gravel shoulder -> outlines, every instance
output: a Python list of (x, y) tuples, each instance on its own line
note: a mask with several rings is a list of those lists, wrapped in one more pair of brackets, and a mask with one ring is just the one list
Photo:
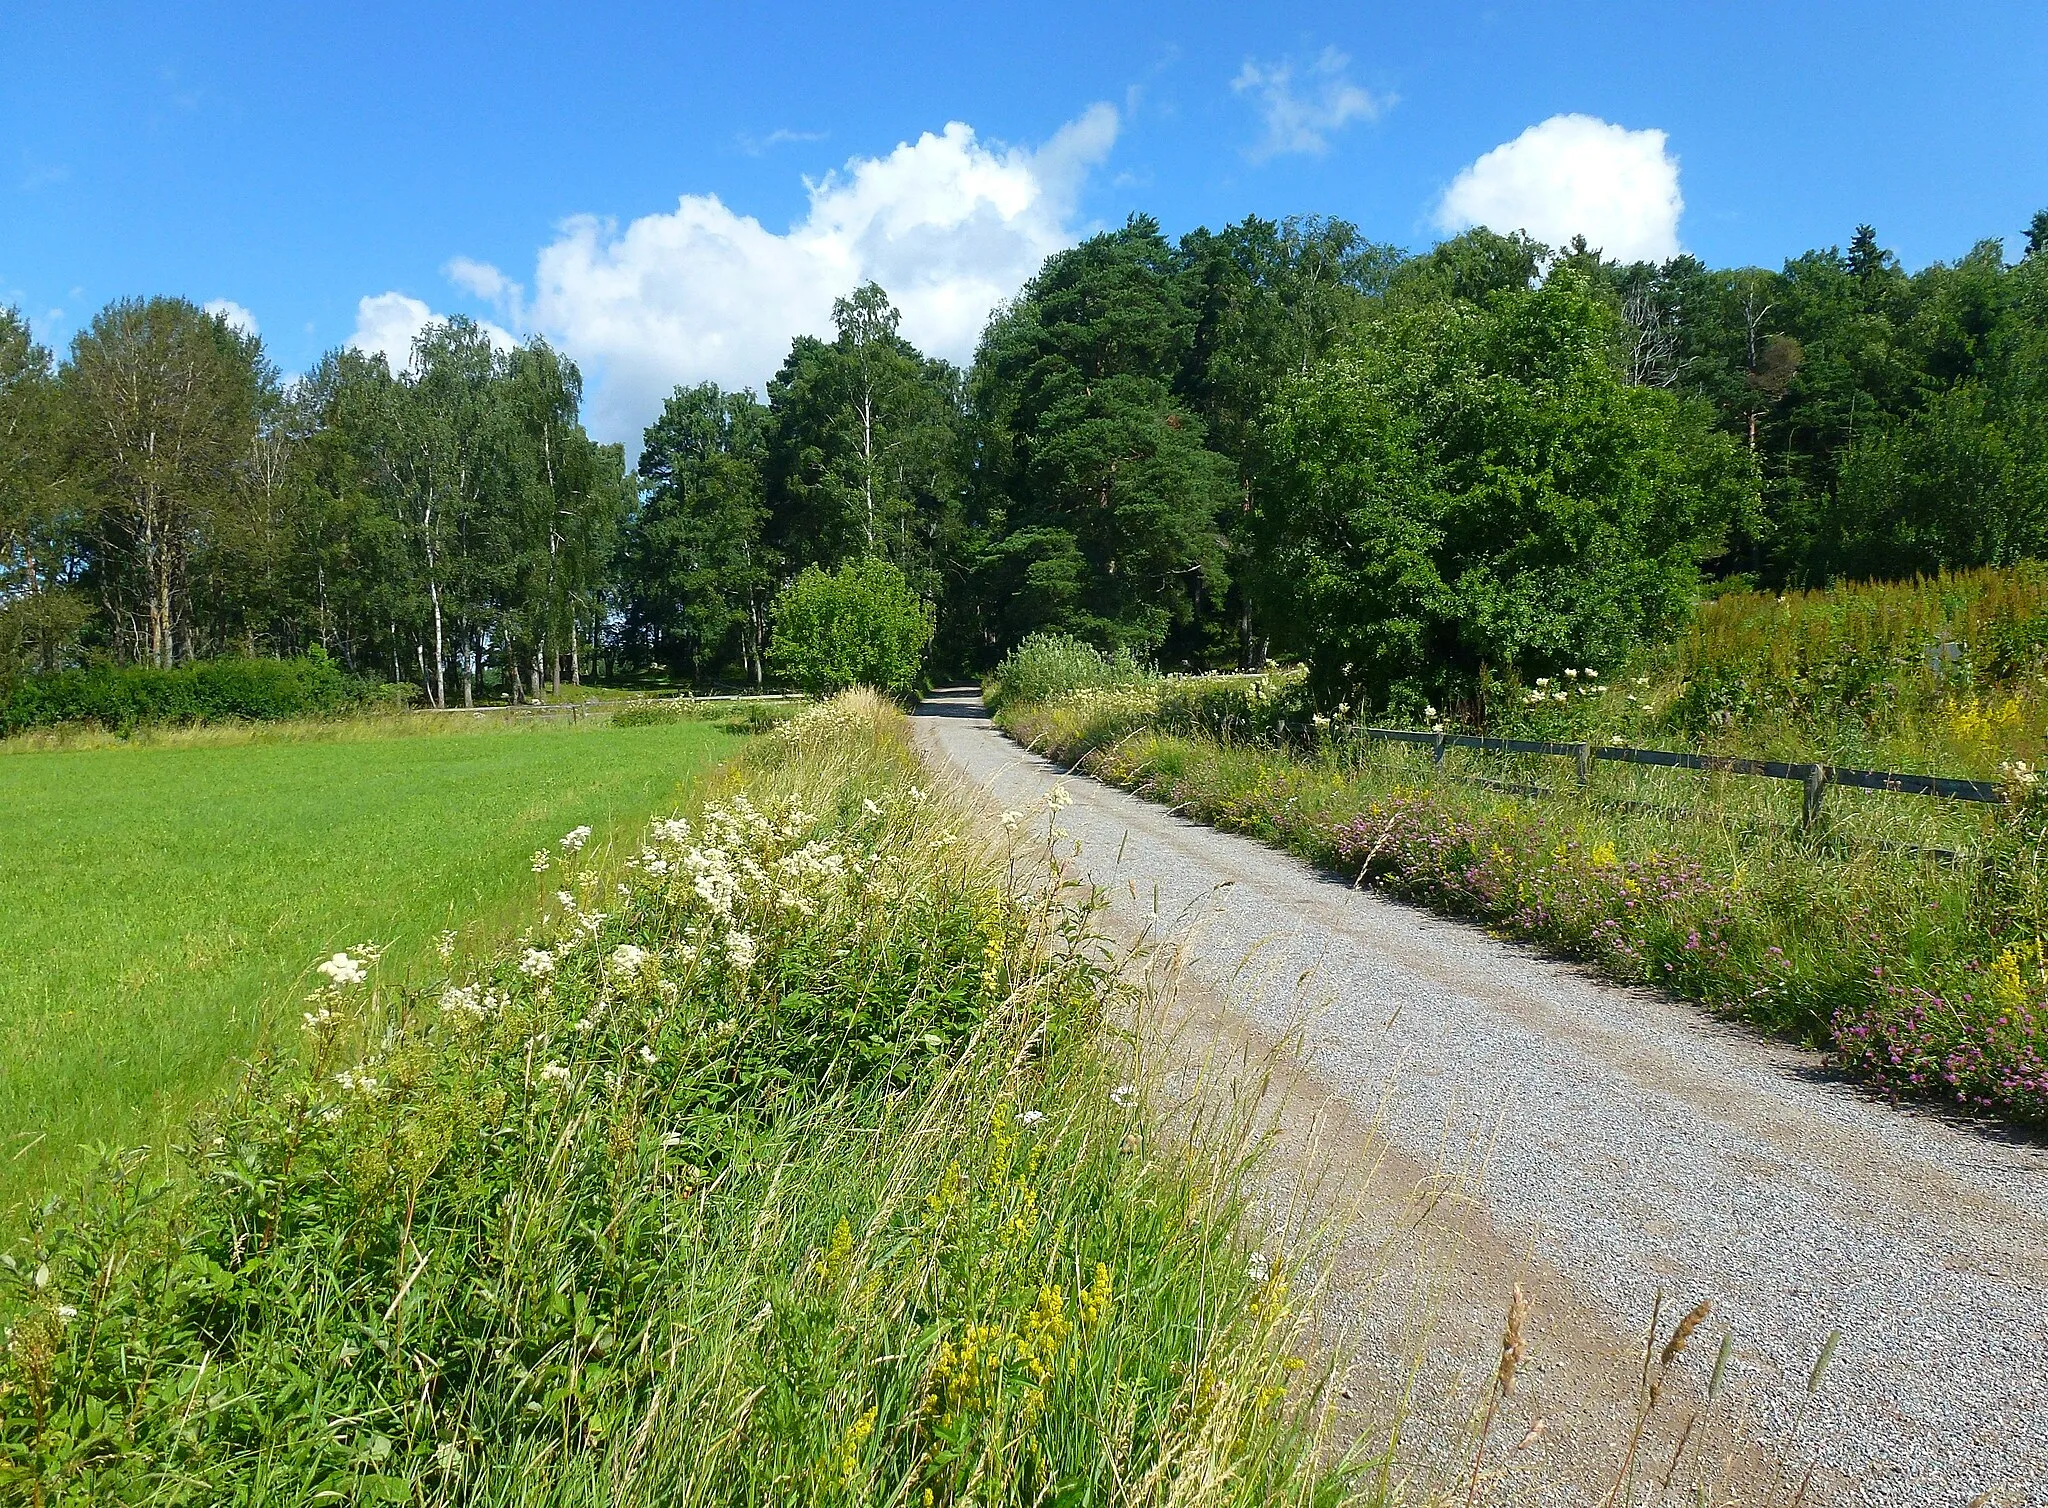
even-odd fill
[[(1754, 1037), (1650, 992), (1620, 989), (1530, 950), (1336, 882), (1267, 846), (1180, 820), (1155, 804), (1070, 776), (1063, 865), (1104, 892), (1112, 925), (1168, 943), (1160, 959), (1177, 977), (1169, 1082), (1192, 1083), (1192, 1062), (1272, 1079), (1272, 1123), (1302, 1191), (1271, 1190), (1273, 1227), (1338, 1216), (1330, 1309), (1383, 1365), (1345, 1382), (1363, 1412), (1405, 1389), (1423, 1437), (1447, 1438), (1493, 1365), (1509, 1286), (1521, 1280), (1537, 1297), (1534, 1367), (1494, 1440), (1510, 1486), (1544, 1477), (1596, 1502), (1621, 1443), (1653, 1294), (1664, 1290), (1666, 1322), (1704, 1298), (1716, 1309), (1683, 1387), (1696, 1394), (1722, 1327), (1734, 1332), (1731, 1393), (1742, 1436), (1706, 1440), (1742, 1502), (1786, 1501), (1816, 1462), (1804, 1502), (2048, 1504), (2048, 1149), (1879, 1102), (1828, 1076), (1818, 1058)], [(992, 729), (973, 695), (928, 700), (916, 724), (925, 755), (1010, 809), (1038, 800), (1063, 774)], [(1814, 1358), (1835, 1329), (1843, 1336), (1818, 1395), (1805, 1391)], [(1453, 1468), (1408, 1454), (1403, 1462), (1426, 1479)], [(1522, 1452), (1506, 1449), (1539, 1416), (1547, 1429)], [(1697, 1398), (1666, 1395), (1673, 1420)]]

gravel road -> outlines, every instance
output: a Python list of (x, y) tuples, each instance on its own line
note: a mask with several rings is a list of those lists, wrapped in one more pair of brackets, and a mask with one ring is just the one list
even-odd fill
[[(1805, 1502), (2048, 1504), (2048, 1149), (1878, 1102), (1828, 1076), (1817, 1058), (1733, 1030), (1686, 1005), (1609, 985), (1527, 949), (1333, 881), (1265, 846), (1183, 821), (1155, 805), (1076, 776), (1060, 823), (1081, 845), (1068, 870), (1102, 887), (1126, 926), (1174, 919), (1188, 977), (1269, 1040), (1296, 1033), (1317, 1092), (1354, 1115), (1398, 1163), (1469, 1168), (1476, 1220), (1518, 1268), (1560, 1275), (1556, 1304), (1621, 1337), (1641, 1334), (1653, 1290), (1667, 1291), (1667, 1316), (1705, 1297), (1738, 1340), (1733, 1382), (1754, 1434), (1784, 1463), (1820, 1462)], [(991, 729), (975, 696), (949, 693), (926, 702), (917, 726), (925, 752), (1010, 809), (1040, 798), (1062, 773)], [(1832, 1330), (1843, 1336), (1818, 1395), (1804, 1386), (1816, 1355)]]

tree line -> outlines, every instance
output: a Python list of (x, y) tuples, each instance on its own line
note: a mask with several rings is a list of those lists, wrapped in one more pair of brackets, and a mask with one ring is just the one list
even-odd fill
[(2048, 550), (2048, 211), (2011, 260), (1998, 240), (1909, 274), (1870, 229), (1771, 269), (1613, 262), (1582, 242), (1556, 248), (1482, 229), (1410, 254), (1330, 217), (1246, 221), (1170, 239), (1145, 215), (1055, 255), (990, 322), (966, 370), (917, 351), (884, 290), (870, 283), (836, 302), (831, 335), (798, 337), (764, 392), (678, 387), (645, 435), (636, 473), (581, 431), (575, 366), (539, 341), (502, 353), (464, 320), (429, 328), (402, 374), (372, 356), (340, 351), (285, 389), (252, 339), (176, 299), (110, 305), (55, 364), (15, 315), (0, 319), (0, 661), (49, 666), (92, 655), (162, 664), (211, 653), (322, 650), (354, 667), (416, 682), (435, 701), (577, 677), (586, 657), (698, 680), (765, 677), (776, 597), (808, 567), (885, 564), (935, 608), (934, 673), (974, 672), (1031, 632), (1056, 631), (1184, 667), (1255, 665), (1274, 652), (1304, 657), (1332, 696), (1450, 695), (1627, 650), (1722, 582), (1783, 587), (2009, 562)]
[(0, 310), (0, 672), (49, 671), (94, 661), (167, 667), (225, 655), (329, 658), (360, 674), (412, 682), (432, 705), (472, 701), (483, 678), (518, 696), (580, 673), (582, 656), (609, 632), (616, 542), (635, 501), (620, 447), (596, 445), (580, 425), (581, 379), (574, 365), (540, 340), (504, 352), (467, 319), (429, 325), (415, 343), (408, 368), (395, 374), (382, 356), (338, 349), (287, 386), (255, 338), (180, 298), (113, 302), (78, 335), (61, 365), (35, 342), (17, 310)]

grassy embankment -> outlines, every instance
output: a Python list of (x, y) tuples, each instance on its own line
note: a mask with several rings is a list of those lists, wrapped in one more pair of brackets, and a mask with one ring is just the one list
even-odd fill
[[(1000, 722), (1023, 741), (1202, 819), (1283, 845), (1332, 870), (1592, 963), (1624, 982), (1654, 984), (1830, 1051), (1850, 1071), (1900, 1093), (1934, 1096), (2022, 1124), (2048, 1125), (2047, 799), (2037, 777), (2048, 710), (2048, 573), (2030, 570), (1890, 588), (1726, 600), (1704, 608), (1689, 634), (1617, 673), (1560, 675), (1503, 696), (1489, 732), (1772, 755), (2007, 779), (2013, 805), (2000, 809), (1831, 789), (1821, 832), (1799, 831), (1797, 786), (1600, 763), (1581, 793), (1567, 763), (1451, 754), (1439, 771), (1424, 751), (1349, 737), (1346, 708), (1313, 709), (1298, 675), (1165, 679), (1065, 652), (1045, 654), (997, 688)], [(1282, 723), (1318, 718), (1313, 748), (1279, 739)], [(1540, 786), (1537, 796), (1491, 789), (1484, 782)]]
[[(1316, 1449), (1324, 1403), (1284, 1264), (1248, 1252), (1239, 1229), (1242, 1141), (1216, 1125), (1158, 1142), (1104, 1017), (1121, 985), (1073, 897), (1045, 882), (1050, 818), (1041, 818), (1037, 857), (990, 848), (960, 809), (921, 790), (899, 713), (856, 698), (821, 708), (752, 747), (733, 774), (627, 860), (555, 851), (546, 901), (516, 943), (460, 958), (446, 976), (395, 984), (384, 961), (334, 960), (299, 1049), (265, 1058), (185, 1136), (175, 1158), (121, 1157), (0, 1261), (0, 1492), (17, 1501), (625, 1503), (1338, 1503), (1352, 1499)], [(353, 918), (304, 954), (358, 936)], [(526, 884), (524, 853), (497, 859)]]
[(494, 935), (539, 882), (524, 861), (571, 826), (591, 825), (601, 842), (673, 798), (679, 785), (738, 746), (716, 722), (682, 721), (642, 728), (380, 719), (145, 732), (128, 741), (70, 733), (70, 748), (37, 747), (55, 734), (0, 745), (0, 1033), (9, 1044), (0, 1087), (0, 1210), (30, 1197), (87, 1142), (155, 1141), (166, 1116), (188, 1109), (282, 1020), (294, 1024), (313, 958), (346, 942), (385, 945), (387, 972), (430, 959), (438, 933), (454, 929), (467, 940)]

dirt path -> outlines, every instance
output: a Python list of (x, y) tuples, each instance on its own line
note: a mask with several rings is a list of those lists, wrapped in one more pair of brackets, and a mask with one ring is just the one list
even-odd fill
[[(1285, 1166), (1305, 1170), (1334, 1154), (1337, 1175), (1311, 1203), (1344, 1212), (1346, 1237), (1332, 1307), (1363, 1331), (1369, 1353), (1408, 1360), (1346, 1381), (1360, 1407), (1411, 1377), (1421, 1436), (1443, 1437), (1493, 1363), (1509, 1285), (1520, 1279), (1539, 1297), (1532, 1384), (1496, 1431), (1496, 1457), (1541, 1416), (1544, 1434), (1505, 1461), (1518, 1481), (1561, 1477), (1596, 1502), (1626, 1439), (1629, 1394), (1654, 1291), (1665, 1290), (1667, 1320), (1704, 1298), (1716, 1312), (1661, 1417), (1671, 1426), (1649, 1479), (1658, 1480), (1724, 1328), (1735, 1335), (1728, 1393), (1755, 1447), (1735, 1452), (1726, 1476), (1743, 1501), (1785, 1503), (1809, 1463), (1819, 1461), (1806, 1502), (2048, 1504), (2048, 1151), (1879, 1103), (1827, 1077), (1817, 1059), (1720, 1025), (1687, 1005), (1608, 985), (1526, 949), (1339, 884), (1260, 844), (1185, 822), (1150, 804), (1078, 777), (1065, 780), (1074, 803), (1057, 820), (1081, 846), (1066, 867), (1104, 890), (1116, 925), (1171, 935), (1184, 984), (1183, 1034), (1220, 1063), (1260, 1064), (1283, 1038), (1299, 1048), (1275, 1082)], [(1012, 809), (1039, 799), (1061, 773), (992, 730), (973, 696), (938, 696), (924, 706), (917, 726), (926, 753)], [(1815, 1357), (1833, 1330), (1843, 1337), (1817, 1396), (1805, 1390)]]

